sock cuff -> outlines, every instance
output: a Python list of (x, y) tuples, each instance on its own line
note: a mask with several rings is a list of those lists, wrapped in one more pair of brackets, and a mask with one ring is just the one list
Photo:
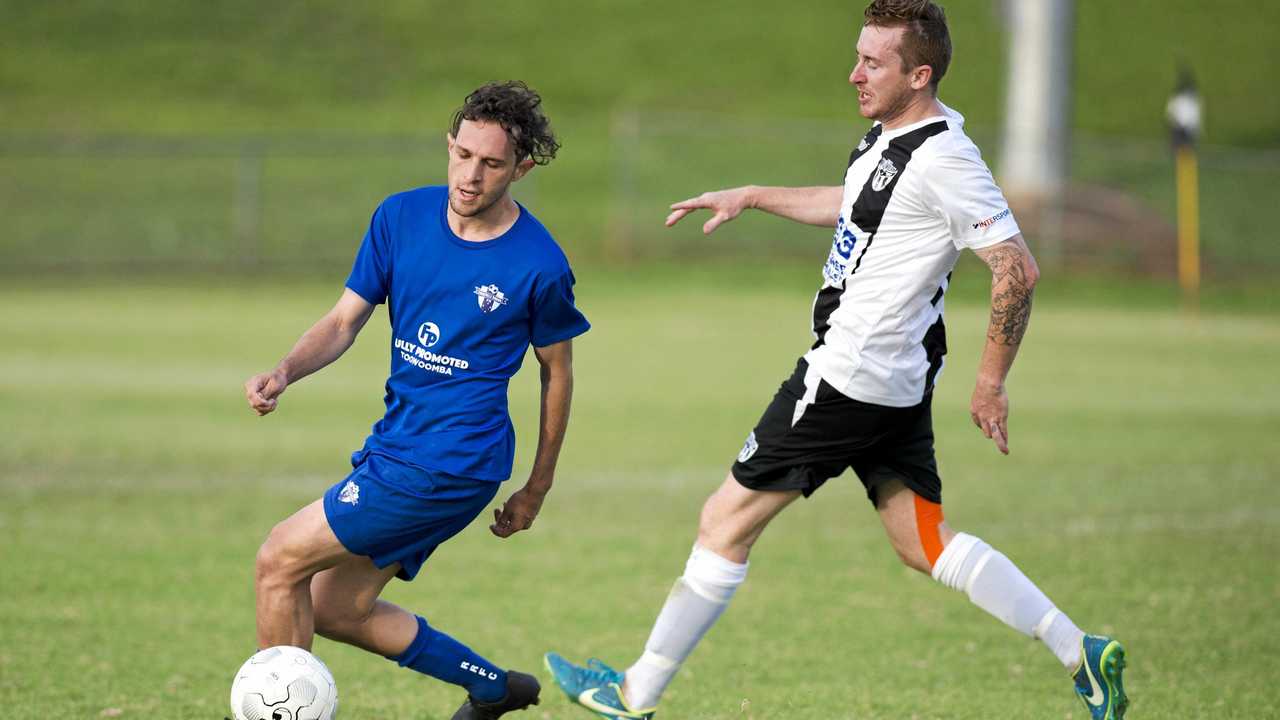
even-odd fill
[(642, 655), (637, 662), (637, 664), (646, 664), (665, 672), (677, 670), (682, 664), (681, 662), (667, 657), (646, 648)]
[(931, 575), (937, 581), (956, 590), (965, 591), (968, 577), (974, 573), (965, 573), (966, 561), (975, 552), (991, 548), (987, 544), (977, 537), (964, 533), (957, 533), (945, 547), (932, 569)]
[(726, 559), (707, 549), (695, 544), (686, 565), (682, 579), (694, 592), (712, 602), (725, 603), (729, 600), (738, 586), (745, 581), (749, 563), (736, 563)]
[(429, 643), (432, 631), (425, 618), (415, 615), (418, 627), (417, 633), (411, 644), (398, 656), (387, 656), (388, 659), (398, 663), (402, 667), (406, 667), (412, 664), (417, 657)]
[(975, 536), (961, 532), (954, 535), (950, 542), (945, 547), (932, 567), (931, 574), (934, 579), (945, 584), (949, 584), (943, 578), (949, 569), (961, 565), (978, 540)]

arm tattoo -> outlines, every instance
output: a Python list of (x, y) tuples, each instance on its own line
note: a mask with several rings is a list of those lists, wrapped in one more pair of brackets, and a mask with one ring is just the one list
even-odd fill
[(999, 247), (986, 254), (984, 259), (992, 270), (992, 312), (987, 337), (997, 344), (1015, 346), (1020, 344), (1028, 325), (1032, 302), (1033, 288), (1028, 285), (1023, 254), (1017, 247)]

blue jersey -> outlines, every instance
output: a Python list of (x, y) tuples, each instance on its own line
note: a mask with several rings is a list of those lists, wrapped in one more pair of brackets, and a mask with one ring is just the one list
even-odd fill
[(508, 380), (518, 371), (529, 346), (542, 347), (576, 337), (590, 326), (574, 305), (574, 278), (567, 259), (550, 234), (522, 205), (516, 223), (501, 236), (484, 242), (468, 242), (454, 235), (447, 221), (447, 187), (435, 186), (399, 193), (388, 198), (376, 209), (346, 285), (370, 303), (388, 303), (392, 337), (390, 372), (385, 388), (385, 416), (375, 424), (361, 452), (382, 453), (424, 468), (476, 480), (501, 481), (510, 476), (514, 454), (514, 432), (508, 411)]

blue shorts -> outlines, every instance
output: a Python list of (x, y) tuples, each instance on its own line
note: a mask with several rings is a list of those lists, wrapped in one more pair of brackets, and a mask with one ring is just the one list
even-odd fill
[(370, 453), (353, 457), (354, 470), (346, 478), (332, 486), (322, 498), (327, 521), (342, 545), (352, 553), (370, 557), (379, 569), (398, 562), (402, 566), (396, 576), (411, 581), (436, 547), (462, 530), (483, 511), (496, 494), (500, 483), (461, 478), (407, 464), (382, 454)]

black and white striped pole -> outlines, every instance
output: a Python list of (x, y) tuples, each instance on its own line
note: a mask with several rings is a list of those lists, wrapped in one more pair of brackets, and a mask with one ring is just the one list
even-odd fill
[(1201, 274), (1199, 219), (1198, 163), (1195, 145), (1202, 131), (1202, 106), (1191, 72), (1185, 68), (1180, 73), (1178, 84), (1167, 106), (1167, 115), (1170, 126), (1175, 157), (1178, 247), (1178, 276), (1184, 299), (1191, 306), (1198, 304)]

